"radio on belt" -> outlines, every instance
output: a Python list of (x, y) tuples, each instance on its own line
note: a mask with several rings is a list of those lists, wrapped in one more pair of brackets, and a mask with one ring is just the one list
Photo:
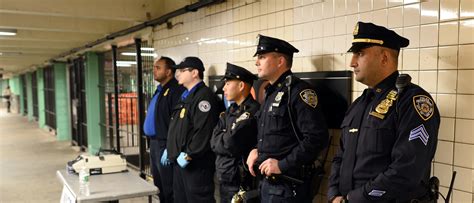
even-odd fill
[[(73, 173), (78, 173), (84, 165), (89, 171), (90, 175), (94, 175), (112, 173), (124, 172), (128, 171), (127, 168), (127, 163), (124, 155), (119, 153), (114, 150), (100, 150), (97, 155), (81, 154), (75, 159), (67, 163), (67, 168), (68, 172)], [(113, 153), (107, 154), (103, 154), (104, 151), (108, 151)]]

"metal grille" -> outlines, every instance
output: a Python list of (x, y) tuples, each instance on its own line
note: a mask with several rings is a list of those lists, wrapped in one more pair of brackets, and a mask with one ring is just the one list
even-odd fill
[(72, 141), (73, 145), (80, 146), (81, 150), (85, 151), (88, 145), (87, 138), (87, 121), (86, 102), (85, 79), (85, 60), (82, 56), (73, 60), (68, 62), (70, 89), (71, 115), (72, 137)]
[(26, 74), (24, 74), (20, 76), (21, 84), (22, 84), (23, 100), (23, 115), (27, 115), (28, 113), (28, 102), (27, 85)]
[[(148, 110), (148, 105), (153, 96), (154, 92), (155, 92), (157, 83), (155, 83), (153, 73), (153, 64), (155, 56), (156, 56), (152, 47), (153, 47), (151, 43), (147, 41), (143, 41), (141, 45), (142, 49), (141, 59), (142, 59), (143, 92), (144, 104), (144, 108), (142, 114), (145, 115), (146, 108)], [(142, 135), (145, 140), (146, 138), (146, 148), (145, 152), (142, 156), (146, 157), (148, 161), (149, 155), (149, 140), (146, 136)], [(150, 167), (149, 162), (145, 162), (145, 170), (143, 171), (146, 175), (151, 176), (151, 171)]]
[(56, 129), (56, 125), (55, 98), (55, 89), (54, 74), (54, 70), (52, 66), (49, 66), (44, 69), (44, 85), (45, 107), (45, 117), (46, 125), (53, 129)]
[(33, 105), (33, 117), (36, 119), (34, 120), (38, 120), (38, 98), (37, 81), (37, 71), (34, 71), (32, 74), (32, 81), (31, 79), (32, 85), (32, 97)]
[[(147, 139), (141, 135), (138, 120), (139, 114), (144, 115), (146, 108), (138, 110), (137, 74), (141, 74), (143, 78), (143, 84), (144, 102), (145, 108), (154, 92), (153, 74), (152, 73), (154, 56), (152, 45), (142, 41), (141, 46), (142, 72), (138, 73), (136, 57), (136, 50), (135, 45), (131, 45), (118, 48), (116, 57), (117, 65), (118, 105), (115, 109), (115, 97), (114, 90), (115, 86), (113, 74), (113, 51), (104, 53), (104, 84), (100, 86), (104, 88), (105, 96), (106, 116), (105, 123), (101, 125), (106, 129), (106, 142), (109, 148), (116, 148), (119, 146), (120, 150), (127, 158), (128, 163), (136, 168), (140, 168), (139, 163), (142, 158), (143, 166), (142, 174), (151, 175), (149, 165), (148, 140), (146, 146), (146, 150), (140, 150), (139, 139)], [(118, 123), (118, 133), (120, 138), (117, 143), (117, 135), (116, 124)], [(118, 113), (118, 121), (116, 119), (116, 113)], [(143, 153), (139, 152), (146, 151)]]

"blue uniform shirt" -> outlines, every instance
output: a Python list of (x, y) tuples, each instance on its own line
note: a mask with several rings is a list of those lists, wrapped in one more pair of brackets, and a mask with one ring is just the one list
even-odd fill
[(156, 102), (159, 95), (162, 91), (163, 88), (160, 84), (159, 86), (158, 84), (157, 89), (152, 99), (149, 104), (146, 116), (144, 123), (144, 134), (151, 137), (156, 136), (155, 123), (155, 114)]
[(187, 97), (190, 94), (196, 90), (199, 86), (204, 84), (204, 82), (202, 81), (198, 83), (192, 88), (190, 89), (192, 90), (187, 90), (187, 89), (183, 92), (181, 96), (181, 100), (184, 101)]

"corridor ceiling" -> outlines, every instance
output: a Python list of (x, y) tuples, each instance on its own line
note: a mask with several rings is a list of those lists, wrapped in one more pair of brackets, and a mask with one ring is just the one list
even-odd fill
[(0, 36), (0, 73), (20, 73), (41, 66), (50, 60), (74, 48), (80, 47), (113, 33), (161, 16), (173, 10), (196, 1), (197, 0), (59, 0), (0, 0), (0, 29), (17, 29), (17, 36)]

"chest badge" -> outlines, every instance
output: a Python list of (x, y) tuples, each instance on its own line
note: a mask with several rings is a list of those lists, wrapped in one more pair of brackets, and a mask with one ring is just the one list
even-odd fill
[(186, 110), (185, 108), (182, 108), (180, 114), (180, 118), (184, 118)]
[(431, 118), (434, 112), (434, 104), (433, 100), (429, 97), (425, 95), (417, 95), (413, 97), (413, 104), (417, 112), (422, 119), (426, 121)]
[(235, 123), (236, 121), (236, 123), (241, 121), (244, 120), (248, 119), (250, 117), (250, 113), (249, 112), (245, 112), (239, 116), (236, 120)]
[(275, 102), (280, 102), (284, 94), (284, 92), (278, 92), (276, 96), (275, 97)]
[(387, 95), (385, 99), (380, 102), (375, 109), (376, 110), (369, 113), (369, 114), (376, 117), (380, 119), (384, 119), (386, 112), (387, 114), (390, 108), (396, 100), (397, 98), (398, 92), (394, 90), (391, 90)]
[(167, 89), (166, 90), (163, 95), (163, 96), (167, 96), (169, 92), (169, 88)]
[(274, 103), (272, 103), (272, 106), (277, 107), (279, 106), (281, 101), (284, 94), (284, 92), (278, 92), (276, 96), (275, 95)]

